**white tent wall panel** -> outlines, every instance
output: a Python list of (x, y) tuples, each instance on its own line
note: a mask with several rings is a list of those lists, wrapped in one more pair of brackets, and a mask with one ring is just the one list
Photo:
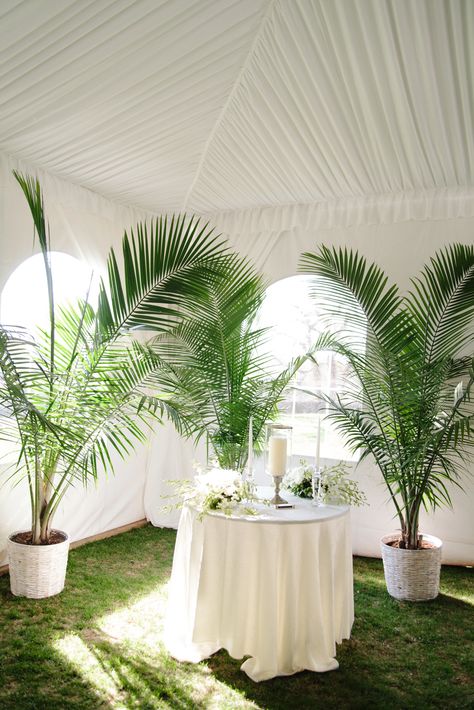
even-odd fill
[(179, 501), (178, 488), (169, 482), (192, 478), (195, 464), (204, 465), (206, 460), (204, 446), (201, 442), (196, 448), (191, 441), (182, 438), (171, 423), (167, 423), (163, 426), (158, 428), (149, 443), (147, 463), (147, 472), (144, 499), (146, 516), (155, 526), (177, 528), (179, 520), (180, 511), (177, 505)]
[[(146, 482), (146, 462), (148, 455), (147, 447), (143, 446), (137, 452), (128, 458), (126, 462), (119, 459), (114, 462), (115, 473), (108, 476), (100, 475), (97, 482), (91, 481), (85, 488), (79, 483), (69, 489), (55, 516), (53, 527), (65, 531), (69, 534), (71, 541), (81, 540), (146, 518), (143, 496)], [(1, 466), (0, 471), (1, 482), (0, 493), (0, 566), (7, 564), (6, 551), (6, 543), (8, 536), (14, 531), (30, 529), (31, 523), (27, 485), (24, 479), (18, 486), (12, 487), (8, 479), (9, 472), (6, 466)]]
[[(470, 192), (466, 191), (461, 195), (417, 198), (415, 211), (406, 208), (407, 199), (398, 200), (404, 207), (385, 211), (386, 200), (370, 201), (353, 212), (340, 206), (329, 218), (321, 219), (321, 210), (328, 212), (327, 206), (317, 205), (258, 210), (244, 213), (223, 213), (210, 217), (238, 250), (252, 257), (271, 282), (295, 274), (300, 253), (314, 248), (318, 243), (351, 245), (379, 263), (403, 288), (407, 288), (409, 276), (415, 274), (437, 248), (453, 240), (472, 244), (474, 231), (474, 201)], [(148, 444), (125, 462), (118, 462), (114, 476), (85, 491), (77, 487), (67, 496), (56, 520), (58, 526), (64, 525), (74, 541), (147, 516), (155, 525), (176, 526), (177, 513), (164, 512), (163, 507), (170, 501), (162, 497), (169, 493), (168, 479), (190, 477), (194, 458), (203, 461), (203, 451), (196, 451), (188, 441), (184, 443), (169, 425), (158, 429)], [(119, 247), (123, 229), (146, 217), (146, 213), (122, 207), (91, 192), (57, 179), (41, 171), (36, 171), (44, 187), (54, 247), (102, 267), (110, 246)], [(0, 179), (0, 238), (1, 242), (0, 281), (2, 286), (14, 268), (32, 253), (32, 226), (21, 193), (11, 177), (13, 166), (32, 173), (32, 167), (2, 156)], [(375, 467), (365, 461), (357, 470), (357, 477), (370, 502), (370, 507), (354, 510), (352, 516), (355, 554), (379, 555), (378, 538), (395, 527), (391, 508), (386, 505), (386, 495)], [(445, 539), (445, 562), (468, 564), (474, 562), (474, 520), (471, 513), (474, 500), (474, 483), (465, 480), (466, 494), (454, 490), (455, 511), (439, 510), (426, 524), (426, 530)], [(4, 477), (0, 491), (0, 565), (5, 562), (4, 550), (7, 533), (28, 524), (28, 500), (19, 488), (13, 490)]]
[(1, 233), (0, 278), (0, 293), (8, 278), (17, 266), (30, 256), (38, 251), (38, 247), (33, 245), (33, 225), (25, 199), (12, 174), (13, 169), (28, 174), (34, 174), (39, 178), (43, 191), (47, 216), (50, 229), (52, 250), (63, 251), (83, 261), (102, 274), (110, 247), (119, 248), (124, 230), (149, 217), (147, 213), (112, 202), (91, 191), (55, 177), (47, 172), (6, 154), (0, 152), (0, 227)]

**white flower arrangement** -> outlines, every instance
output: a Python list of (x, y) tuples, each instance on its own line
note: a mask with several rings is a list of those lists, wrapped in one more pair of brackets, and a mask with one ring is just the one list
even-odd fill
[(211, 511), (219, 511), (226, 515), (239, 514), (253, 515), (257, 512), (249, 503), (256, 502), (261, 502), (256, 493), (256, 489), (253, 483), (248, 481), (243, 481), (240, 472), (229, 469), (222, 469), (216, 466), (205, 472), (200, 467), (195, 466), (198, 473), (191, 479), (169, 482), (177, 489), (181, 499), (175, 507), (180, 507), (184, 504), (188, 504), (199, 510), (200, 518)]
[(307, 463), (304, 459), (300, 459), (300, 466), (293, 468), (284, 476), (283, 485), (286, 489), (292, 492), (293, 494), (303, 498), (312, 498), (312, 479), (313, 475), (316, 471), (316, 467)]
[[(322, 503), (328, 503), (358, 506), (367, 505), (366, 495), (360, 490), (358, 484), (348, 476), (349, 468), (343, 461), (333, 466), (324, 468), (321, 472), (321, 480), (319, 496)], [(312, 498), (313, 494), (312, 484), (313, 476), (316, 472), (315, 466), (309, 464), (302, 458), (299, 466), (290, 470), (283, 479), (283, 486), (295, 495), (304, 498)]]

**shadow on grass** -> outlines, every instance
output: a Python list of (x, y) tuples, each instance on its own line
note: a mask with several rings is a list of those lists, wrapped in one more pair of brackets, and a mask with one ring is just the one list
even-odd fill
[(474, 606), (474, 602), (467, 601), (460, 599), (458, 596), (442, 593), (441, 592), (435, 601), (442, 605), (443, 609), (450, 609), (448, 608), (456, 609), (456, 608), (465, 613), (469, 613), (473, 614), (474, 612), (472, 608)]
[[(170, 659), (162, 647), (151, 651), (144, 648), (140, 652), (126, 643), (112, 639), (106, 634), (95, 633), (92, 641), (90, 637), (84, 639), (84, 634), (79, 635), (70, 646), (70, 665), (74, 667), (91, 687), (95, 687), (97, 693), (109, 707), (118, 707), (147, 709), (168, 707), (173, 708), (199, 709), (207, 707), (206, 703), (200, 701), (197, 695), (202, 692), (207, 680), (203, 669), (195, 666), (190, 669), (185, 665), (180, 666)], [(62, 648), (63, 659), (69, 654), (66, 642)]]
[(0, 647), (3, 653), (0, 668), (0, 710), (87, 710), (91, 708), (210, 708), (254, 708), (240, 693), (215, 679), (205, 663), (197, 665), (179, 664), (166, 653), (161, 642), (161, 623), (166, 601), (166, 584), (169, 578), (176, 531), (155, 529), (151, 526), (107, 540), (91, 544), (71, 552), (65, 590), (59, 595), (41, 601), (14, 597), (10, 594), (8, 577), (0, 578)]
[[(216, 678), (233, 686), (261, 707), (276, 710), (283, 708), (315, 708), (323, 705), (328, 708), (372, 709), (425, 708), (474, 708), (474, 686), (472, 676), (474, 640), (474, 617), (470, 603), (442, 594), (436, 600), (420, 603), (399, 602), (388, 595), (385, 588), (381, 563), (376, 561), (355, 560), (355, 620), (351, 638), (337, 647), (338, 670), (322, 674), (304, 672), (285, 678), (280, 677), (257, 684), (253, 683), (239, 670), (243, 660), (232, 660), (224, 650), (206, 661)], [(463, 582), (468, 580), (468, 575), (462, 573), (458, 576)]]
[(0, 644), (2, 660), (0, 667), (0, 707), (4, 710), (54, 709), (114, 707), (115, 702), (110, 692), (102, 692), (101, 685), (103, 678), (97, 677), (98, 683), (86, 679), (81, 669), (71, 661), (58, 644), (63, 639), (69, 637), (80, 639), (87, 636), (101, 618), (137, 602), (158, 590), (162, 595), (170, 573), (176, 531), (155, 529), (150, 526), (141, 530), (135, 530), (120, 536), (88, 545), (70, 552), (65, 589), (60, 595), (46, 599), (36, 600), (14, 597), (10, 592), (8, 575), (0, 577)]
[(223, 650), (199, 665), (179, 664), (164, 651), (161, 639), (161, 624), (176, 532), (149, 527), (77, 549), (71, 553), (66, 590), (57, 597), (38, 601), (13, 598), (8, 590), (8, 578), (0, 578), (0, 647), (3, 653), (0, 668), (0, 707), (4, 710), (52, 710), (102, 708), (258, 708), (274, 710), (281, 708), (384, 708), (466, 708), (474, 706), (474, 691), (470, 670), (473, 664), (474, 621), (471, 607), (473, 577), (463, 571), (442, 570), (442, 595), (435, 601), (417, 604), (395, 602), (386, 592), (380, 560), (354, 560), (356, 618), (351, 639), (337, 647), (340, 670), (323, 674), (304, 672), (255, 684), (240, 669), (243, 660), (234, 660)]

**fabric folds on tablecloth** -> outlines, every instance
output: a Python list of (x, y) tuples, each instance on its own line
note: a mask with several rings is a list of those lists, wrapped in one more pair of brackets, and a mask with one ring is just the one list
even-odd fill
[(336, 644), (349, 637), (353, 620), (352, 560), (348, 511), (328, 519), (287, 523), (228, 518), (209, 515), (200, 520), (196, 512), (186, 506), (182, 511), (169, 590), (169, 603), (165, 631), (165, 643), (170, 653), (180, 661), (198, 662), (223, 647), (235, 658), (250, 656), (241, 667), (256, 682), (280, 675), (288, 675), (306, 669), (321, 672), (337, 669)]

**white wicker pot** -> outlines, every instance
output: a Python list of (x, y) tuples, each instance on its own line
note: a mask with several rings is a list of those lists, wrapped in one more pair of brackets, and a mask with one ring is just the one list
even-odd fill
[(433, 548), (425, 549), (410, 550), (393, 547), (389, 543), (400, 538), (398, 534), (384, 536), (381, 541), (381, 549), (386, 583), (389, 594), (396, 599), (411, 601), (424, 601), (433, 599), (439, 594), (439, 586), (441, 563), (442, 542), (439, 538), (428, 535), (423, 535), (423, 540), (431, 544)]
[(39, 599), (55, 595), (61, 592), (64, 587), (69, 547), (69, 538), (67, 534), (61, 531), (57, 531), (65, 537), (64, 541), (49, 545), (32, 545), (15, 542), (11, 539), (18, 533), (13, 533), (8, 540), (7, 546), (9, 562), (10, 584), (13, 595)]

